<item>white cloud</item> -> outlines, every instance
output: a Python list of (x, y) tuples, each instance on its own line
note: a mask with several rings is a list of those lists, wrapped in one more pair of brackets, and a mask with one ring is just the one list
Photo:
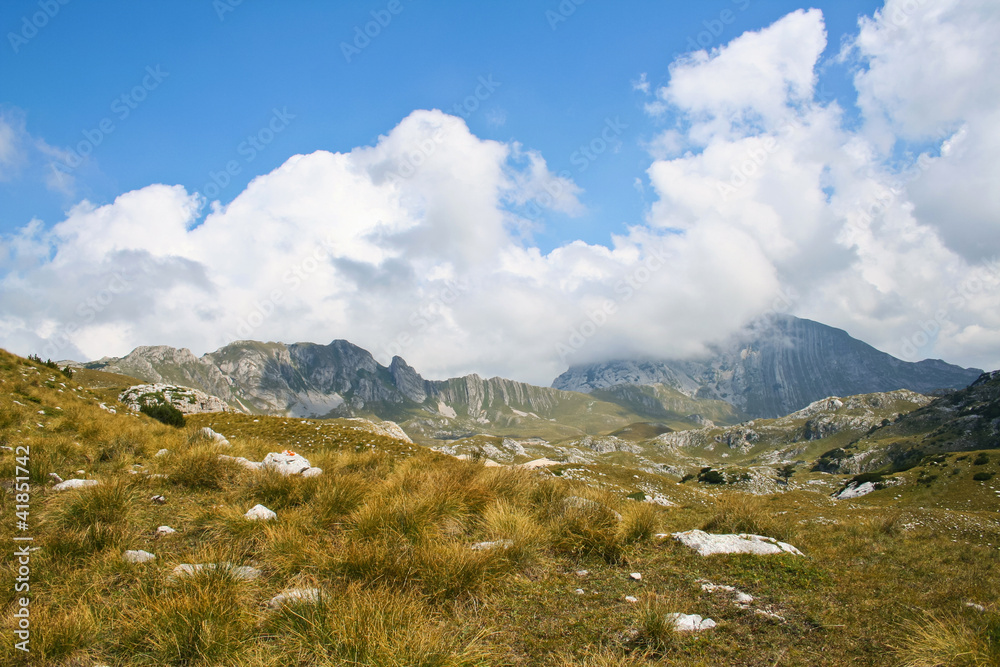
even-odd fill
[[(370, 147), (294, 156), (278, 169), (255, 179), (233, 202), (198, 221), (196, 197), (177, 186), (151, 185), (98, 208), (84, 201), (49, 230), (36, 221), (6, 241), (5, 275), (0, 283), (0, 343), (19, 351), (78, 358), (127, 353), (134, 345), (164, 343), (208, 352), (235, 338), (323, 342), (344, 337), (372, 351), (384, 363), (396, 352), (430, 378), (476, 371), (546, 384), (569, 363), (629, 355), (693, 354), (791, 293), (798, 294), (795, 313), (845, 328), (891, 353), (940, 356), (969, 364), (1000, 366), (1000, 264), (984, 265), (981, 259), (1000, 246), (972, 243), (995, 228), (1000, 206), (992, 189), (964, 185), (993, 174), (1000, 102), (991, 82), (976, 89), (963, 78), (1000, 69), (989, 30), (962, 31), (996, 20), (989, 3), (899, 3), (891, 0), (883, 12), (860, 23), (858, 36), (842, 56), (855, 64), (863, 122), (853, 130), (837, 103), (819, 103), (814, 96), (817, 66), (827, 41), (820, 11), (796, 11), (768, 27), (673, 63), (669, 85), (657, 90), (657, 113), (670, 111), (678, 122), (647, 143), (654, 160), (646, 173), (657, 198), (645, 218), (602, 245), (571, 241), (545, 254), (530, 241), (535, 222), (524, 215), (533, 205), (573, 216), (584, 210), (577, 184), (550, 172), (543, 156), (520, 145), (479, 139), (459, 119), (437, 111), (415, 111)], [(920, 78), (921, 49), (961, 35), (963, 56)], [(916, 141), (927, 156), (899, 156), (898, 143)], [(885, 24), (900, 7), (916, 8), (890, 30)], [(952, 86), (962, 99), (957, 105), (939, 92)]]

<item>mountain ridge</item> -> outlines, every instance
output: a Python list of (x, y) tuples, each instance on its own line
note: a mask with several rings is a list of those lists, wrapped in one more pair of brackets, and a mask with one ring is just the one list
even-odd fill
[(662, 384), (694, 398), (724, 400), (753, 418), (774, 418), (793, 412), (821, 398), (903, 389), (925, 393), (943, 389), (960, 389), (974, 381), (984, 372), (980, 369), (965, 369), (940, 360), (902, 361), (852, 337), (845, 331), (816, 322), (785, 315), (778, 315), (754, 322), (724, 341), (710, 347), (709, 355), (692, 359), (619, 360), (571, 367), (553, 381), (552, 387), (587, 393), (623, 384), (645, 385)]

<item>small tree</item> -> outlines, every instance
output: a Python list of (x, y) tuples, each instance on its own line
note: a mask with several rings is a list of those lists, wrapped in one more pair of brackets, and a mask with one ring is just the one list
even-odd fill
[(783, 480), (786, 485), (791, 477), (792, 477), (795, 471), (795, 464), (787, 464), (779, 469), (777, 474), (779, 478)]

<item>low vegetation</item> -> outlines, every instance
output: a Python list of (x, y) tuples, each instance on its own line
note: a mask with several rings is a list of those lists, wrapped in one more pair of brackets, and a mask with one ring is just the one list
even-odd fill
[[(2, 541), (30, 533), (38, 550), (31, 553), (31, 653), (14, 649), (17, 564), (7, 557), (0, 567), (4, 665), (239, 665), (243, 666), (370, 665), (474, 666), (497, 665), (991, 665), (1000, 659), (1000, 531), (998, 491), (990, 486), (999, 464), (994, 454), (949, 453), (880, 480), (883, 489), (846, 502), (830, 496), (852, 478), (797, 468), (775, 494), (755, 495), (708, 478), (680, 484), (673, 477), (605, 463), (534, 470), (463, 461), (368, 431), (354, 423), (227, 414), (192, 415), (178, 428), (115, 404), (122, 377), (81, 371), (74, 381), (45, 365), (0, 352), (0, 446), (28, 449), (20, 463), (14, 450), (0, 451)], [(806, 556), (699, 555), (664, 534), (693, 529), (761, 534), (791, 542)], [(306, 478), (248, 469), (219, 454), (256, 461), (283, 449), (299, 452), (324, 473)], [(27, 531), (17, 529), (12, 484), (19, 465), (28, 469), (31, 487)], [(701, 633), (677, 632), (668, 614), (698, 614), (719, 624)], [(86, 488), (56, 492), (51, 474), (100, 482)], [(707, 581), (752, 595), (750, 604), (737, 605), (731, 594), (702, 588)], [(249, 521), (243, 514), (258, 503), (278, 513), (273, 521)], [(172, 572), (181, 563), (222, 565), (185, 578)], [(268, 604), (280, 592), (314, 590), (315, 596)], [(141, 564), (123, 561), (126, 550), (145, 550), (157, 558)], [(205, 425), (227, 436), (229, 447), (199, 437)], [(257, 579), (238, 576), (247, 565), (260, 571)]]

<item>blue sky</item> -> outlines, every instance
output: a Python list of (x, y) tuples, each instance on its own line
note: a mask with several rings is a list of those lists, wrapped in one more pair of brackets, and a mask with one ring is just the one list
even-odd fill
[[(83, 198), (99, 204), (152, 183), (178, 184), (198, 192), (233, 159), (245, 162), (217, 198), (228, 204), (254, 176), (267, 173), (293, 155), (317, 150), (342, 151), (373, 143), (414, 109), (451, 110), (475, 92), (480, 76), (501, 84), (474, 110), (464, 109), (469, 127), (478, 137), (518, 142), (545, 155), (553, 171), (569, 170), (583, 191), (587, 214), (574, 219), (552, 214), (534, 238), (545, 251), (574, 238), (599, 243), (642, 217), (650, 199), (634, 187), (650, 161), (643, 146), (667, 120), (650, 119), (642, 110), (646, 99), (630, 85), (645, 71), (653, 87), (665, 84), (674, 55), (700, 47), (719, 46), (747, 30), (758, 30), (800, 6), (797, 2), (750, 0), (702, 2), (583, 2), (564, 18), (558, 2), (498, 1), (475, 2), (399, 0), (400, 11), (360, 53), (344, 56), (342, 43), (354, 44), (356, 30), (388, 11), (388, 2), (284, 2), (249, 0), (231, 7), (226, 1), (67, 3), (26, 43), (12, 44), (9, 33), (22, 34), (24, 20), (41, 11), (37, 0), (4, 2), (0, 16), (6, 39), (0, 53), (0, 103), (23, 114), (27, 132), (58, 148), (71, 148), (100, 131), (100, 120), (111, 119), (115, 128), (95, 148), (88, 163), (74, 171), (77, 186), (69, 193), (52, 193), (31, 169), (0, 183), (0, 230), (10, 232), (37, 216), (49, 226), (61, 220), (66, 209)], [(821, 2), (830, 36), (826, 56), (836, 55), (842, 37), (856, 30), (859, 14), (871, 14), (878, 2)], [(267, 125), (275, 108), (294, 114), (294, 120), (248, 163), (238, 146)], [(125, 116), (120, 98), (142, 83), (150, 65), (169, 75)], [(851, 103), (854, 94), (843, 67), (828, 63), (820, 78), (828, 93)], [(608, 118), (624, 124), (614, 146), (591, 159), (580, 150), (600, 135)]]
[(204, 354), (237, 339), (326, 342), (343, 337), (369, 350), (384, 364), (397, 353), (430, 378), (476, 372), (547, 384), (569, 365), (618, 358), (692, 356), (760, 316), (775, 310), (825, 322), (907, 361), (931, 357), (983, 368), (1000, 366), (1000, 100), (1000, 6), (993, 0), (897, 0), (802, 3), (780, 0), (472, 2), (389, 0), (363, 2), (10, 0), (0, 9), (0, 345), (14, 352), (80, 360), (125, 354), (138, 345), (166, 344)]

